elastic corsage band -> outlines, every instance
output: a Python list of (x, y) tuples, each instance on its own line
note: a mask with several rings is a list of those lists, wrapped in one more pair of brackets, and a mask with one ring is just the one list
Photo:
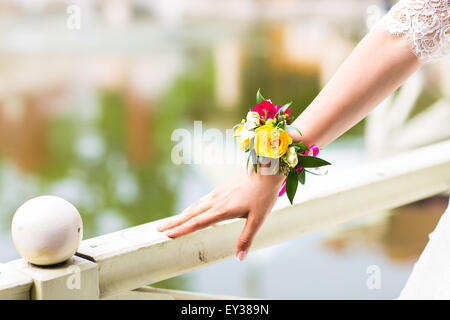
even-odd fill
[(242, 119), (241, 123), (234, 126), (234, 136), (242, 150), (249, 153), (247, 161), (247, 168), (251, 160), (255, 174), (260, 169), (264, 169), (263, 174), (282, 174), (286, 176), (279, 197), (286, 193), (291, 204), (297, 191), (298, 183), (305, 184), (305, 177), (307, 172), (315, 174), (305, 168), (317, 168), (331, 164), (327, 161), (317, 157), (319, 149), (316, 145), (308, 146), (304, 142), (294, 143), (288, 133), (289, 130), (297, 131), (301, 136), (301, 132), (295, 127), (291, 125), (292, 121), (289, 118), (291, 111), (289, 108), (292, 102), (283, 106), (279, 105), (275, 106), (269, 99), (265, 99), (258, 89), (256, 96), (256, 106), (247, 113), (246, 119)]

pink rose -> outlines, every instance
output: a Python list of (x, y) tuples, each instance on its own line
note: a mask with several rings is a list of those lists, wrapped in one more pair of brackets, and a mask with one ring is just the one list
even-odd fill
[[(265, 100), (260, 103), (256, 105), (253, 109), (250, 110), (253, 112), (257, 112), (260, 116), (261, 118), (266, 120), (269, 119), (274, 119), (279, 110), (284, 106), (279, 105), (275, 106), (272, 104), (270, 100)], [(291, 112), (291, 109), (287, 108), (289, 109), (286, 109), (284, 114), (286, 114), (288, 119)]]
[(265, 100), (255, 106), (251, 111), (259, 113), (260, 117), (264, 119), (274, 118), (278, 110), (276, 108), (270, 101), (271, 100)]

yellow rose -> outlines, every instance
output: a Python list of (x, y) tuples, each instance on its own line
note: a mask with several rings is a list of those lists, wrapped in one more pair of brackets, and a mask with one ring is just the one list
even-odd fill
[(256, 129), (255, 134), (255, 151), (258, 156), (261, 156), (273, 158), (279, 158), (285, 154), (288, 149), (288, 146), (292, 143), (292, 139), (288, 134), (286, 130), (279, 132), (279, 136), (277, 138), (277, 129), (270, 125), (264, 125)]
[(243, 125), (239, 125), (235, 130), (236, 138), (238, 142), (238, 144), (241, 150), (245, 151), (247, 148), (249, 144), (250, 139), (246, 138), (242, 139), (240, 135), (241, 132), (243, 128)]

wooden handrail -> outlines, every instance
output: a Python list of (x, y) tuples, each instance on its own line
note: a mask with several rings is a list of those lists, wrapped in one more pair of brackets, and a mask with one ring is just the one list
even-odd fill
[[(262, 248), (300, 236), (359, 218), (375, 212), (396, 207), (448, 191), (450, 187), (450, 140), (444, 142), (364, 165), (344, 172), (334, 177), (323, 177), (321, 183), (323, 189), (298, 200), (294, 205), (275, 210), (269, 216), (255, 239), (253, 249)], [(83, 242), (77, 254), (99, 265), (100, 297), (107, 297), (118, 292), (130, 290), (176, 276), (202, 266), (234, 256), (235, 244), (245, 222), (240, 218), (219, 223), (213, 226), (179, 238), (171, 239), (156, 231), (156, 227), (163, 221), (156, 221), (87, 240)]]
[[(156, 226), (162, 223), (163, 219), (83, 241), (76, 255), (63, 265), (47, 268), (33, 267), (21, 259), (0, 266), (0, 297), (10, 296), (24, 298), (30, 291), (29, 297), (34, 299), (61, 298), (73, 299), (82, 298), (111, 298), (131, 290), (185, 273), (196, 268), (234, 256), (235, 243), (244, 225), (244, 219), (230, 220), (179, 238), (171, 239), (156, 231)], [(255, 239), (253, 249), (262, 248), (365, 216), (369, 214), (406, 204), (450, 190), (450, 140), (351, 169), (334, 176), (322, 177), (320, 185), (322, 189), (306, 194), (300, 194), (293, 206), (286, 206), (278, 208), (271, 213)], [(72, 273), (72, 266), (80, 275), (80, 288), (72, 289), (70, 283), (76, 275)]]

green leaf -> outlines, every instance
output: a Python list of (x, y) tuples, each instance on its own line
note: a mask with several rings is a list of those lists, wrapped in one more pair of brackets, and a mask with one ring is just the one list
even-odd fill
[(248, 167), (251, 156), (251, 153), (249, 153), (246, 164), (246, 172), (248, 172)]
[(310, 150), (308, 146), (304, 143), (303, 142), (299, 142), (299, 143), (294, 144), (294, 146), (297, 152), (298, 151), (303, 152), (308, 151)]
[(258, 89), (256, 96), (256, 103), (258, 104), (265, 100), (266, 100), (262, 95), (260, 92), (260, 89)]
[(287, 109), (292, 103), (292, 101), (286, 104), (281, 108), (280, 109), (278, 112), (280, 115), (283, 115)]
[(332, 164), (327, 161), (320, 158), (311, 156), (307, 156), (301, 155), (298, 160), (298, 166), (306, 168), (315, 168)]
[(305, 183), (305, 177), (306, 179), (305, 169), (302, 169), (298, 175), (298, 180), (303, 186)]
[(245, 151), (246, 152), (250, 151), (254, 149), (254, 138), (250, 139), (250, 141)]
[(293, 204), (293, 200), (298, 186), (298, 182), (297, 173), (295, 169), (292, 169), (289, 173), (286, 179), (286, 193), (291, 204)]
[(285, 108), (285, 110), (291, 106), (293, 102), (291, 100), (290, 102), (284, 105), (283, 108)]
[(298, 132), (301, 136), (302, 135), (300, 131), (297, 127), (291, 125), (287, 125), (286, 124), (285, 129), (289, 131), (289, 130)]
[(252, 161), (254, 172), (257, 173), (257, 166), (258, 156), (257, 156), (255, 151), (253, 150), (251, 150), (250, 154)]
[(305, 171), (309, 173), (314, 175), (321, 176), (326, 175), (328, 172), (328, 170), (322, 173), (317, 173), (304, 169)]

